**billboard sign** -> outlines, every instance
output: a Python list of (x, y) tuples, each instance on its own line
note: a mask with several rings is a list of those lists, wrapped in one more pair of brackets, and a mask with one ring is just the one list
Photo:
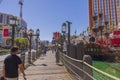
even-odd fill
[(54, 38), (56, 39), (60, 38), (60, 33), (58, 32), (54, 32), (53, 35)]
[(9, 36), (9, 32), (8, 29), (4, 29), (4, 37), (8, 37)]

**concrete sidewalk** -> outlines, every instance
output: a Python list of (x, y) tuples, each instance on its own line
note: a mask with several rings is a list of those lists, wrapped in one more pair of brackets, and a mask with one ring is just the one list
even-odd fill
[[(56, 65), (55, 60), (55, 54), (52, 54), (50, 50), (48, 53), (47, 51), (47, 56), (42, 57), (36, 61), (35, 61), (33, 65), (31, 65), (28, 69), (27, 68), (25, 72), (26, 74), (27, 80), (71, 80), (69, 76), (65, 70), (64, 66), (60, 66)], [(24, 80), (21, 75), (19, 80)]]

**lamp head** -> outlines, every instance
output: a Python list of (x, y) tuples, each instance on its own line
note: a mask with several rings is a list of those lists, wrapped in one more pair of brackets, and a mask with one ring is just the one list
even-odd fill
[(66, 23), (63, 23), (62, 26), (62, 33), (66, 33)]

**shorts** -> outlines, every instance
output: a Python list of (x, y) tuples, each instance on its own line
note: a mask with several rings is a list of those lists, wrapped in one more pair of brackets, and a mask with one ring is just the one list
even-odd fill
[(18, 78), (6, 78), (6, 80), (18, 80)]

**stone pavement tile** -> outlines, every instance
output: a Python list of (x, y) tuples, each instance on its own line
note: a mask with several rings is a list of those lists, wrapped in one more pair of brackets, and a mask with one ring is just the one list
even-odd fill
[[(55, 54), (53, 54), (50, 52), (48, 52), (47, 55), (48, 56), (42, 57), (36, 61), (35, 60), (34, 64), (27, 68), (25, 72), (27, 76), (26, 75), (27, 79), (28, 80), (71, 80), (67, 73), (64, 69), (64, 66), (60, 66), (56, 65), (55, 60)], [(20, 76), (20, 80), (23, 80), (22, 76)]]
[[(71, 80), (66, 77), (65, 78), (65, 74), (59, 75), (60, 74), (56, 74), (54, 75), (42, 75), (44, 76), (34, 75), (34, 77), (32, 76), (27, 76), (28, 80)], [(19, 79), (22, 80), (22, 78)]]

